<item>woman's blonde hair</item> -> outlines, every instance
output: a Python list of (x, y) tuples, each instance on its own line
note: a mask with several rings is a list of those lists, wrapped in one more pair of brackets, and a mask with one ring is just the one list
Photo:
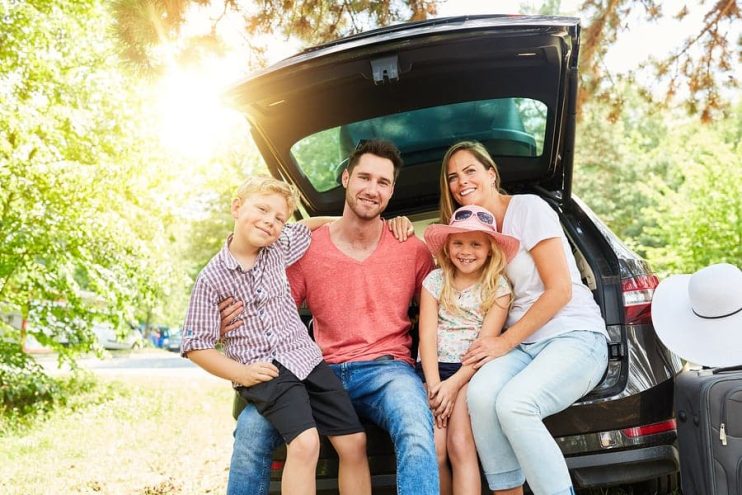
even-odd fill
[(448, 183), (448, 166), (453, 155), (460, 151), (465, 150), (471, 153), (485, 168), (485, 170), (492, 169), (495, 174), (495, 187), (500, 193), (504, 193), (500, 186), (500, 174), (496, 164), (487, 150), (484, 145), (476, 141), (463, 141), (453, 145), (448, 149), (443, 158), (440, 175), (440, 223), (448, 224), (453, 211), (461, 205), (456, 202), (451, 193)]
[(249, 196), (255, 194), (269, 194), (273, 193), (284, 197), (288, 207), (288, 216), (294, 215), (298, 201), (298, 194), (296, 188), (288, 183), (264, 176), (253, 176), (247, 178), (238, 188), (235, 193), (235, 198), (243, 201)]
[[(504, 274), (506, 263), (506, 258), (501, 248), (492, 237), (482, 234), (489, 238), (490, 253), (478, 280), (481, 303), (480, 308), (481, 315), (485, 315), (496, 302), (499, 277)], [(450, 258), (448, 251), (448, 240), (438, 255), (437, 260), (443, 274), (443, 281), (438, 304), (451, 314), (456, 314), (461, 312), (458, 302), (457, 291), (454, 286), (454, 279), (456, 268)]]

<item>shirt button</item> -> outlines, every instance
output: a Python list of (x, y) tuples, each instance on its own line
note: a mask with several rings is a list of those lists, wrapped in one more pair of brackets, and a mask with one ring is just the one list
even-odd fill
[(273, 334), (269, 331), (267, 332), (266, 333), (267, 336), (271, 336)]
[(262, 291), (262, 289), (261, 288), (257, 288), (256, 291), (257, 293), (261, 293)]
[(262, 308), (259, 312), (260, 316), (261, 315), (265, 314), (265, 310), (263, 309)]

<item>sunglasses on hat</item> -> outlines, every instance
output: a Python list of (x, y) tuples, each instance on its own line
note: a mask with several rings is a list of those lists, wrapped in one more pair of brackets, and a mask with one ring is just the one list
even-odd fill
[(476, 214), (477, 219), (482, 223), (487, 225), (491, 227), (494, 225), (494, 216), (486, 212), (480, 212), (482, 211), (475, 212), (465, 209), (460, 209), (455, 212), (454, 217), (454, 221), (462, 221), (467, 219)]

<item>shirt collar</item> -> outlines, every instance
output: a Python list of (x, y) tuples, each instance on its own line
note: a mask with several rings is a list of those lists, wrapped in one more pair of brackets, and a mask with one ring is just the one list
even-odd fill
[[(235, 271), (236, 270), (242, 270), (241, 266), (229, 250), (229, 246), (233, 238), (233, 234), (229, 234), (222, 248), (217, 256), (221, 262), (227, 269)], [(258, 268), (265, 254), (266, 248), (261, 248), (258, 253), (255, 263), (252, 268), (242, 271), (248, 272), (256, 268)]]

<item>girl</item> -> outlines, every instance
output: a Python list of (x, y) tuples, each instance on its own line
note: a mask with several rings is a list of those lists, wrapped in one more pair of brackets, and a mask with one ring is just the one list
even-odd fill
[(566, 495), (575, 493), (564, 458), (557, 444), (543, 423), (543, 418), (566, 408), (598, 384), (607, 366), (607, 331), (599, 309), (588, 287), (583, 284), (571, 249), (556, 212), (541, 198), (532, 194), (509, 195), (500, 190), (500, 176), (494, 162), (484, 146), (476, 142), (461, 142), (451, 147), (444, 156), (440, 179), (441, 189), (441, 220), (448, 221), (453, 209), (481, 207), (495, 218), (503, 233), (511, 235), (521, 241), (517, 253), (506, 269), (512, 285), (513, 300), (506, 324), (508, 331), (500, 335), (480, 336), (469, 348), (462, 362), (478, 369), (467, 390), (467, 403), (479, 456), (490, 488), (498, 495), (522, 495), (525, 479), (535, 495)]
[[(478, 461), (465, 399), (467, 383), (475, 371), (472, 365), (462, 366), (461, 359), (477, 336), (499, 335), (506, 318), (510, 300), (510, 288), (503, 274), (506, 263), (516, 253), (519, 243), (515, 238), (498, 233), (493, 216), (483, 208), (474, 206), (461, 208), (454, 213), (448, 225), (430, 225), (424, 234), (429, 250), (437, 257), (440, 268), (433, 271), (423, 281), (420, 315), (420, 339), (418, 372), (427, 384), (430, 406), (434, 413), (436, 424), (434, 436), (439, 465), (441, 494), (479, 494), (481, 489)], [(453, 473), (448, 468), (449, 458)]]

